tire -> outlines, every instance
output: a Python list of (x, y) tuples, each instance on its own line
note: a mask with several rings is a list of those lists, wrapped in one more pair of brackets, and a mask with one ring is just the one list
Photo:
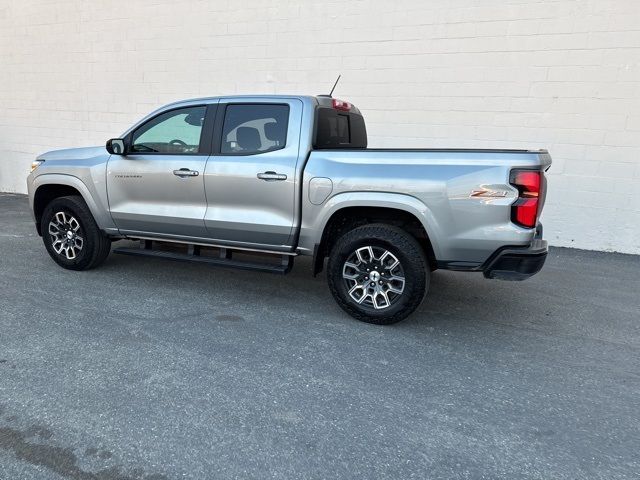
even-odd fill
[[(430, 271), (424, 252), (416, 239), (402, 229), (384, 224), (370, 224), (352, 229), (343, 235), (335, 244), (330, 253), (327, 272), (329, 287), (338, 305), (351, 316), (363, 322), (381, 325), (394, 324), (406, 318), (420, 305), (428, 289)], [(397, 261), (398, 265), (390, 268)]]
[(41, 219), (41, 229), (43, 241), (49, 254), (56, 263), (66, 269), (73, 270), (86, 270), (96, 267), (106, 259), (111, 249), (111, 240), (100, 231), (85, 201), (79, 196), (67, 196), (54, 199), (46, 206)]

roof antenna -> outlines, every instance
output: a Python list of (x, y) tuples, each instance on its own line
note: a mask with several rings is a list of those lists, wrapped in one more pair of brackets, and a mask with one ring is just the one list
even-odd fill
[(333, 93), (341, 77), (341, 75), (339, 74), (328, 96), (331, 97), (332, 97), (332, 93)]

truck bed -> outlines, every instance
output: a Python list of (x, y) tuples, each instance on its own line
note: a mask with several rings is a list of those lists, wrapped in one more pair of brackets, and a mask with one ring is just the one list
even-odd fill
[[(476, 268), (484, 263), (495, 250), (506, 245), (518, 247), (531, 244), (535, 234), (534, 230), (522, 228), (511, 222), (510, 211), (519, 191), (508, 181), (512, 169), (546, 169), (552, 162), (547, 150), (426, 148), (422, 149), (368, 148), (363, 149), (327, 149), (311, 151), (304, 171), (300, 236), (300, 247), (314, 249), (307, 235), (324, 224), (331, 214), (333, 204), (350, 205), (370, 205), (407, 210), (407, 205), (422, 223), (429, 236), (437, 261), (452, 268)], [(324, 202), (318, 206), (315, 178), (330, 179), (330, 192)]]

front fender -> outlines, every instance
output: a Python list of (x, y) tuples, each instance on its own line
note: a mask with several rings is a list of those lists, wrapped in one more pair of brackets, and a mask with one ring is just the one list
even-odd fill
[(95, 195), (90, 190), (86, 184), (79, 178), (72, 175), (64, 174), (54, 174), (44, 173), (28, 180), (29, 203), (32, 214), (35, 220), (34, 207), (34, 200), (38, 189), (43, 186), (48, 185), (62, 185), (71, 187), (77, 190), (83, 198), (99, 228), (103, 231), (109, 229), (114, 230), (116, 227), (109, 213), (108, 206)]
[(306, 201), (304, 205), (298, 249), (304, 254), (313, 254), (315, 245), (320, 244), (324, 230), (332, 215), (343, 208), (354, 207), (370, 207), (391, 208), (401, 210), (413, 215), (421, 222), (431, 242), (436, 258), (441, 258), (440, 235), (441, 229), (430, 209), (425, 203), (413, 196), (404, 194), (386, 192), (364, 191), (362, 192), (344, 192), (335, 195), (321, 205), (316, 206)]

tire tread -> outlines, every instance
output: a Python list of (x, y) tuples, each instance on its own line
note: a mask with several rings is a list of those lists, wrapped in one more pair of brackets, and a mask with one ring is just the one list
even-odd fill
[[(75, 195), (55, 198), (45, 208), (42, 216), (41, 225), (44, 240), (48, 250), (54, 261), (64, 268), (72, 270), (87, 270), (95, 268), (103, 262), (109, 255), (111, 248), (111, 240), (101, 232), (92, 215), (84, 199), (80, 196)], [(71, 264), (60, 262), (56, 254), (51, 250), (46, 237), (48, 230), (47, 219), (49, 219), (54, 209), (59, 208), (55, 205), (65, 204), (72, 209), (73, 209), (78, 217), (82, 225), (86, 239), (93, 243), (93, 247), (88, 257), (82, 261), (77, 263)]]
[[(381, 325), (387, 325), (396, 323), (404, 319), (414, 311), (423, 301), (428, 286), (430, 269), (424, 251), (416, 239), (407, 232), (398, 227), (380, 223), (357, 227), (345, 233), (334, 245), (329, 257), (329, 262), (327, 271), (329, 287), (331, 292), (339, 306), (350, 315), (360, 321)], [(411, 266), (417, 273), (415, 277), (414, 295), (410, 296), (409, 301), (403, 308), (390, 315), (373, 316), (353, 306), (350, 301), (342, 296), (337, 283), (342, 281), (341, 271), (342, 265), (335, 264), (338, 253), (349, 249), (351, 244), (364, 239), (376, 240), (387, 243), (400, 250), (413, 261)]]

